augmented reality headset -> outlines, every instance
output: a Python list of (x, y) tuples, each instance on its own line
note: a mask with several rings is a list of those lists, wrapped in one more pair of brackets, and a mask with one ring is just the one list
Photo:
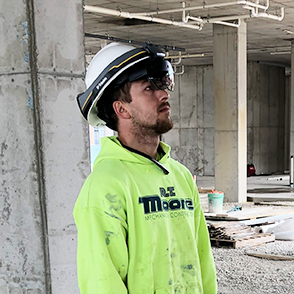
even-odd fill
[[(108, 65), (95, 80), (85, 92), (78, 95), (77, 98), (78, 105), (84, 117), (88, 119), (89, 114), (93, 112), (93, 107), (96, 106), (97, 102), (107, 87), (118, 87), (122, 84), (127, 81), (131, 82), (142, 79), (147, 79), (155, 90), (166, 90), (173, 91), (174, 85), (174, 72), (170, 63), (170, 62), (164, 59), (165, 54), (156, 46), (148, 44), (142, 48), (136, 48), (124, 54), (117, 58)], [(97, 116), (97, 108), (95, 112)]]

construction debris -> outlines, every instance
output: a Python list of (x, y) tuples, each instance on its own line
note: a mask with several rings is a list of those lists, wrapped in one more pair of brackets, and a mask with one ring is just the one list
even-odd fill
[(269, 206), (276, 206), (281, 207), (279, 206), (286, 207), (292, 207), (294, 206), (294, 202), (280, 201), (276, 202), (254, 202), (254, 205), (257, 205), (262, 206), (260, 205)]
[(272, 216), (283, 215), (288, 215), (289, 218), (291, 213), (294, 217), (294, 210), (293, 206), (288, 207), (266, 206), (256, 207), (250, 208), (242, 207), (242, 209), (235, 209), (236, 205), (235, 206), (232, 211), (228, 212), (216, 213), (203, 212), (207, 220), (230, 221), (239, 221), (252, 220), (259, 219)]
[[(285, 189), (282, 191), (276, 191), (276, 194), (272, 195), (259, 195), (255, 193), (259, 193), (253, 189), (252, 191), (248, 191), (247, 197), (247, 201), (250, 202), (258, 203), (263, 202), (274, 202), (285, 201), (287, 202), (294, 201), (294, 196), (292, 191), (291, 195), (290, 192)], [(251, 193), (253, 194), (248, 194)]]
[(209, 224), (209, 231), (211, 244), (214, 246), (229, 246), (234, 248), (238, 248), (246, 246), (254, 246), (262, 244), (267, 242), (271, 242), (275, 240), (275, 236), (272, 234), (263, 234), (255, 232), (250, 226), (243, 224), (239, 222), (223, 222), (219, 223)]
[(242, 209), (242, 207), (237, 205), (235, 205), (235, 207), (226, 212), (229, 213), (235, 211), (241, 211)]
[(274, 260), (283, 260), (281, 261), (290, 260), (294, 260), (294, 256), (277, 255), (273, 254), (266, 254), (250, 251), (246, 251), (246, 254), (250, 256), (262, 258)]
[(262, 217), (254, 219), (244, 220), (239, 223), (241, 223), (246, 225), (250, 225), (265, 224), (272, 223), (279, 220), (285, 219), (289, 219), (294, 218), (294, 213), (290, 212), (291, 213), (284, 213), (273, 215), (266, 217)]
[(258, 226), (254, 227), (255, 231), (261, 233), (273, 233), (278, 240), (285, 240), (294, 241), (294, 216), (291, 218), (286, 219), (285, 215), (283, 219), (276, 220), (275, 222), (270, 222), (268, 221), (263, 223)]
[(251, 228), (251, 227), (246, 225), (234, 222), (220, 222), (222, 223), (211, 224), (209, 229), (210, 233), (210, 237), (214, 238), (231, 240), (235, 238), (235, 239), (241, 237), (254, 235), (255, 233)]

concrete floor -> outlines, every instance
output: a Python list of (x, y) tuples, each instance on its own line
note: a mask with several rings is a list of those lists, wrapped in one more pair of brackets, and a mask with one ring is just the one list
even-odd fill
[[(290, 187), (289, 182), (289, 175), (267, 175), (263, 176), (253, 176), (247, 178), (247, 197), (261, 197), (270, 203), (278, 205), (280, 204), (289, 205), (294, 205), (294, 189)], [(196, 179), (196, 183), (200, 192), (200, 197), (202, 206), (204, 211), (207, 209), (208, 202), (207, 195), (208, 191), (215, 188), (214, 177), (210, 176), (198, 176)], [(250, 205), (250, 201), (246, 203)]]
[[(281, 261), (252, 257), (247, 255), (247, 251), (285, 256), (293, 256), (294, 241), (287, 241), (275, 240), (275, 242), (271, 242), (254, 246), (250, 246), (234, 249), (231, 247), (212, 247), (214, 257), (217, 271), (218, 285), (218, 294), (250, 294), (254, 293), (263, 294), (284, 294), (293, 293), (293, 261)], [(294, 209), (294, 191), (289, 188), (289, 175), (272, 175), (270, 176), (256, 176), (247, 178), (247, 196), (262, 196), (266, 198), (275, 197), (280, 197), (280, 201), (262, 202), (270, 205), (255, 205), (254, 202), (249, 202), (240, 204), (244, 210), (257, 209), (272, 209), (276, 212), (281, 211), (282, 215), (288, 209), (291, 214)], [(196, 181), (199, 189), (214, 189), (214, 177), (198, 177)], [(200, 193), (201, 204), (204, 211), (207, 211), (208, 205), (207, 193)], [(234, 207), (237, 203), (224, 203), (223, 210), (224, 212)], [(283, 201), (283, 199), (293, 197), (293, 201)]]

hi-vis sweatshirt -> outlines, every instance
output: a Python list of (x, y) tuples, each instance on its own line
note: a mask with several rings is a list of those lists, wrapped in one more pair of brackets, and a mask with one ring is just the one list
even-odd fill
[(102, 148), (94, 164), (93, 171), (86, 181), (75, 204), (74, 216), (78, 232), (78, 248), (77, 259), (79, 288), (82, 294), (170, 294), (174, 293), (197, 294), (217, 294), (216, 273), (206, 223), (200, 205), (198, 191), (190, 173), (184, 166), (169, 157), (170, 147), (162, 142), (160, 144), (165, 154), (159, 161), (163, 165), (169, 170), (169, 174), (164, 174), (161, 168), (148, 159), (122, 147), (116, 137), (103, 138)]

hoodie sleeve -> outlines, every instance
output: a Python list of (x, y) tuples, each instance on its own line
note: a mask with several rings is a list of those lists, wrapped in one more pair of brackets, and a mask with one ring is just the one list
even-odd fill
[(126, 215), (124, 209), (123, 197), (120, 197), (119, 189), (114, 188), (120, 186), (112, 182), (111, 184), (107, 179), (102, 181), (96, 178), (86, 182), (79, 196), (79, 200), (76, 204), (74, 215), (78, 231), (78, 244), (77, 257), (78, 279), (81, 294), (115, 294), (119, 293), (123, 294), (128, 293), (126, 285), (128, 262), (127, 233)]
[(202, 278), (203, 293), (208, 294), (217, 294), (217, 287), (216, 272), (215, 267), (214, 260), (211, 249), (209, 236), (207, 230), (206, 222), (203, 214), (201, 210), (200, 218), (200, 222), (198, 234), (198, 251), (200, 262)]
[(197, 244), (199, 258), (201, 271), (203, 291), (204, 294), (217, 294), (217, 283), (215, 266), (210, 243), (210, 239), (205, 218), (201, 207), (198, 189), (194, 183), (194, 191), (196, 207), (195, 216), (195, 227), (196, 229), (195, 236)]

